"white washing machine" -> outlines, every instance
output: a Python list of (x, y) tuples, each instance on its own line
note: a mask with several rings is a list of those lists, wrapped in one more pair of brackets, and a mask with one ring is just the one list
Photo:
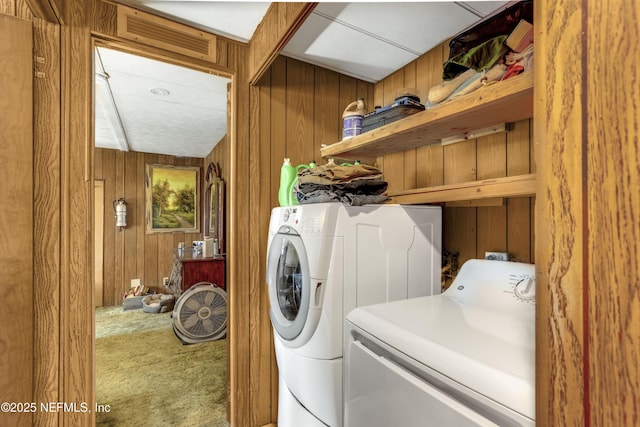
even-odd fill
[(535, 426), (535, 267), (531, 264), (481, 260), (469, 260), (463, 266), (450, 288), (438, 295), (358, 308), (349, 313), (345, 322), (347, 331), (345, 354), (345, 427), (386, 427), (392, 425), (407, 427)]
[(280, 378), (278, 427), (342, 426), (342, 364), (345, 316), (352, 309), (359, 306), (440, 293), (441, 245), (441, 208), (435, 206), (374, 205), (347, 207), (339, 203), (320, 203), (273, 209), (270, 223), (267, 274), (275, 346)]

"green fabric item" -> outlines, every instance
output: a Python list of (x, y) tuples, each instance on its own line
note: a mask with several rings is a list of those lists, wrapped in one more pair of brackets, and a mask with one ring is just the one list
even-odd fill
[(504, 43), (509, 35), (501, 35), (488, 40), (481, 44), (448, 60), (444, 63), (443, 76), (443, 80), (450, 80), (469, 69), (473, 69), (479, 72), (493, 67), (509, 50)]

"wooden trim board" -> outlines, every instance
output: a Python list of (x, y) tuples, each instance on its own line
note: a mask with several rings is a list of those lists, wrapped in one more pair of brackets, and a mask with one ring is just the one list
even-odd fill
[(534, 196), (536, 193), (536, 178), (534, 174), (528, 174), (515, 176), (490, 179), (456, 184), (446, 185), (410, 190), (389, 193), (388, 195), (394, 203), (409, 204), (429, 203), (461, 201), (502, 197)]

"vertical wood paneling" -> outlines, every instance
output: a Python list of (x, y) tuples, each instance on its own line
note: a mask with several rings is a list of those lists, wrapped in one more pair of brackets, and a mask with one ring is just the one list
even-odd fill
[[(103, 289), (103, 303), (107, 305), (112, 305), (116, 304), (116, 284), (115, 239), (116, 230), (113, 209), (111, 204), (116, 193), (115, 167), (116, 155), (116, 151), (112, 150), (104, 150), (98, 149), (94, 151), (102, 155), (94, 157), (95, 163), (101, 162), (101, 164), (95, 168), (95, 178), (104, 180), (105, 207), (104, 218), (104, 246), (103, 250), (104, 254), (104, 275), (103, 282), (106, 286)], [(97, 175), (99, 169), (103, 174)], [(114, 254), (111, 256), (106, 256), (106, 254)]]
[(288, 149), (293, 152), (299, 153), (299, 157), (291, 159), (294, 165), (301, 164), (307, 164), (317, 156), (313, 151), (314, 145), (308, 143), (313, 141), (314, 122), (313, 118), (314, 104), (314, 100), (313, 96), (309, 96), (308, 89), (314, 87), (314, 67), (299, 61), (293, 61), (287, 60), (287, 95), (286, 99), (287, 129), (286, 137)]
[[(128, 225), (127, 229), (122, 232), (124, 239), (124, 282), (130, 281), (130, 278), (140, 278), (139, 274), (137, 270), (137, 260), (138, 256), (137, 252), (138, 248), (137, 243), (137, 231), (141, 224), (135, 223), (136, 213), (143, 205), (135, 204), (137, 197), (137, 189), (139, 185), (137, 178), (137, 153), (131, 152), (127, 152), (124, 157), (124, 187), (123, 196), (129, 205), (127, 211), (127, 221)], [(144, 283), (148, 286), (150, 284)]]
[[(160, 267), (161, 252), (159, 250), (159, 234), (147, 234), (145, 231), (145, 249), (144, 253), (145, 259), (145, 272), (144, 281), (155, 281), (159, 275), (158, 270)], [(159, 155), (146, 153), (144, 154), (145, 160), (145, 166), (144, 177), (146, 183), (146, 164), (156, 164), (160, 163)], [(144, 220), (146, 225), (146, 210)], [(146, 192), (146, 186), (143, 190)]]
[(450, 145), (444, 146), (444, 184), (451, 184), (477, 180), (477, 174), (476, 163), (477, 159), (476, 150), (476, 140), (473, 139)]
[[(283, 163), (283, 158), (290, 158), (294, 164), (297, 160), (291, 157), (294, 153), (290, 151), (287, 145), (286, 134), (287, 120), (286, 110), (287, 74), (287, 61), (283, 56), (276, 60), (271, 69), (271, 88), (270, 118), (271, 120), (270, 135), (265, 135), (266, 131), (260, 135), (260, 139), (261, 143), (268, 143), (271, 147), (271, 157), (274, 168), (272, 172), (272, 182), (279, 186), (280, 178), (280, 169)], [(277, 202), (277, 188), (276, 186), (275, 201)], [(278, 143), (273, 143), (270, 141), (281, 141)]]
[[(250, 378), (250, 400), (253, 406), (260, 409), (256, 411), (255, 424), (264, 424), (270, 420), (273, 412), (273, 398), (271, 384), (277, 374), (272, 371), (273, 366), (271, 354), (272, 348), (272, 340), (269, 316), (269, 298), (264, 285), (266, 250), (266, 246), (258, 239), (252, 239), (249, 251), (250, 267), (250, 292), (255, 302), (252, 306), (252, 318), (250, 332), (250, 340), (252, 344), (252, 354)], [(262, 184), (269, 188), (270, 177), (269, 146), (265, 144), (251, 145), (249, 155), (249, 168), (253, 173), (254, 178), (250, 182), (250, 204), (253, 210), (249, 220), (252, 234), (268, 234), (270, 203), (268, 191), (261, 191)], [(266, 126), (266, 132), (270, 132), (268, 120), (261, 119), (262, 108), (266, 100), (260, 98), (260, 87), (250, 87), (250, 137), (254, 140), (258, 138), (262, 125)], [(265, 109), (268, 118), (269, 109)]]
[[(90, 37), (90, 19), (94, 2), (74, 2), (66, 4), (64, 22), (62, 64), (61, 87), (65, 88), (62, 103), (62, 188), (61, 209), (62, 213), (61, 230), (62, 255), (61, 260), (61, 332), (60, 367), (63, 377), (59, 402), (86, 402), (90, 408), (95, 406), (93, 342), (94, 338), (94, 324), (91, 320), (94, 312), (92, 273), (93, 265), (91, 229), (93, 225), (93, 154), (90, 105), (92, 81), (92, 59)], [(63, 425), (92, 425), (95, 421), (95, 413), (65, 412), (60, 417)]]
[[(280, 181), (280, 169), (283, 157), (290, 157), (293, 164), (306, 163), (312, 159), (323, 165), (325, 160), (319, 158), (320, 145), (333, 143), (342, 137), (342, 112), (347, 105), (358, 97), (373, 97), (373, 86), (333, 72), (302, 64), (292, 59), (279, 57), (258, 84), (257, 90), (251, 90), (251, 111), (259, 110), (259, 115), (251, 115), (251, 141), (260, 141), (259, 148), (252, 143), (250, 152), (251, 166), (247, 172), (251, 175), (250, 197), (252, 218), (249, 222), (252, 237), (250, 245), (251, 273), (247, 273), (250, 278), (251, 295), (249, 304), (252, 313), (256, 310), (261, 313), (251, 314), (250, 337), (251, 364), (249, 369), (251, 392), (250, 401), (251, 407), (270, 405), (271, 420), (262, 419), (260, 424), (257, 417), (245, 425), (261, 426), (277, 419), (277, 367), (274, 361), (271, 328), (268, 312), (269, 303), (265, 281), (265, 271), (268, 225), (271, 208), (277, 206), (277, 197)], [(272, 383), (268, 388), (264, 383), (268, 377)], [(293, 141), (291, 135), (305, 135)], [(265, 393), (270, 395), (270, 402), (265, 397)], [(259, 101), (252, 100), (257, 96)]]
[[(259, 374), (259, 385), (256, 389), (259, 393), (260, 405), (269, 416), (269, 420), (277, 420), (277, 382), (278, 372), (274, 357), (273, 335), (269, 315), (269, 298), (265, 288), (267, 246), (259, 239), (254, 239), (255, 257), (254, 275), (252, 279), (255, 292), (261, 296), (259, 313), (263, 316), (255, 329), (258, 336), (260, 358), (257, 366)], [(256, 207), (256, 212), (254, 216), (255, 228), (259, 235), (267, 235), (269, 224), (271, 207), (276, 203), (273, 180), (279, 180), (279, 176), (274, 176), (273, 170), (279, 173), (279, 166), (271, 161), (271, 146), (267, 144), (261, 144), (252, 151), (253, 161), (259, 173), (259, 179), (252, 181), (252, 198)], [(271, 131), (271, 113), (269, 91), (268, 87), (257, 86), (251, 92), (251, 102), (256, 104), (252, 111), (260, 112), (252, 117), (252, 127), (251, 140), (259, 140), (261, 134), (269, 135)], [(272, 76), (268, 70), (265, 74), (267, 81)]]
[(234, 97), (237, 102), (233, 107), (233, 120), (235, 124), (235, 143), (230, 144), (230, 213), (230, 231), (227, 264), (231, 285), (229, 294), (230, 310), (230, 390), (232, 398), (230, 402), (230, 425), (255, 425), (255, 419), (265, 415), (260, 408), (249, 410), (252, 406), (250, 390), (251, 381), (250, 377), (253, 358), (250, 341), (252, 321), (255, 321), (255, 311), (252, 307), (253, 300), (250, 291), (249, 259), (245, 255), (250, 248), (251, 234), (249, 219), (251, 208), (249, 201), (249, 184), (252, 176), (247, 167), (249, 160), (250, 145), (249, 122), (249, 91), (246, 65), (247, 57), (246, 49), (234, 46), (229, 49), (229, 62), (233, 69), (239, 70), (234, 79), (238, 84), (233, 86)]
[(479, 180), (506, 176), (507, 172), (507, 149), (506, 145), (507, 137), (507, 133), (499, 133), (497, 134), (477, 138), (476, 143), (477, 150), (476, 157), (476, 179)]
[[(398, 152), (383, 156), (381, 163), (380, 163), (385, 179), (388, 183), (388, 191), (394, 191), (404, 189), (404, 182), (405, 174), (404, 170), (405, 164), (404, 152)], [(401, 69), (382, 80), (382, 92), (381, 105), (389, 105), (395, 98), (397, 91), (404, 86), (404, 69)]]
[[(436, 144), (428, 146), (416, 148), (416, 188), (439, 185), (444, 184), (444, 153), (443, 146)], [(416, 83), (415, 87), (419, 90), (422, 103), (426, 103), (428, 99), (428, 89), (442, 82), (442, 74), (441, 70), (444, 60), (443, 47), (440, 45), (426, 53), (416, 60)]]
[[(274, 81), (272, 71), (275, 66), (264, 74), (258, 88), (259, 106), (260, 110), (259, 127), (259, 135), (252, 135), (252, 138), (265, 141), (261, 145), (261, 166), (266, 173), (261, 174), (265, 179), (260, 187), (262, 195), (260, 199), (261, 235), (268, 235), (268, 231), (271, 209), (278, 205), (278, 194), (280, 178), (281, 153), (276, 153), (276, 147), (272, 144), (268, 143), (272, 134), (272, 88), (270, 84)], [(275, 352), (273, 340), (273, 333), (270, 320), (261, 327), (268, 330), (263, 337), (268, 340), (269, 344), (267, 351), (270, 362), (268, 366), (270, 390), (266, 391), (270, 398), (270, 420), (276, 420), (278, 411), (277, 405), (278, 385), (278, 367), (274, 356)], [(262, 260), (266, 260), (267, 248), (263, 240), (259, 239), (257, 243), (264, 246), (264, 250)], [(266, 277), (266, 262), (263, 262), (261, 267), (262, 277)], [(266, 315), (270, 306), (267, 294), (266, 297)], [(261, 279), (260, 283), (264, 284)]]
[[(590, 375), (585, 370), (584, 327), (587, 323), (584, 317), (584, 293), (585, 267), (583, 257), (586, 243), (583, 238), (584, 223), (582, 174), (583, 160), (583, 105), (586, 101), (581, 90), (584, 78), (581, 58), (585, 52), (583, 20), (585, 3), (581, 0), (569, 0), (555, 1), (541, 0), (534, 3), (536, 32), (535, 55), (534, 96), (536, 157), (538, 186), (536, 200), (536, 307), (537, 330), (536, 349), (536, 394), (537, 400), (536, 422), (541, 425), (555, 426), (590, 425), (584, 404), (589, 398), (584, 382)], [(601, 411), (606, 402), (593, 402)], [(607, 286), (617, 286), (607, 281), (605, 294), (611, 291)]]
[[(419, 187), (425, 187), (529, 172), (533, 150), (527, 121), (517, 124), (516, 130), (502, 135), (485, 137), (478, 140), (477, 150), (475, 140), (444, 146), (436, 144), (387, 155), (377, 159), (378, 165), (382, 168), (390, 190), (404, 190)], [(470, 258), (484, 257), (485, 251), (492, 250), (506, 251), (514, 258), (528, 262), (532, 261), (533, 235), (533, 218), (530, 198), (508, 200), (506, 206), (473, 208), (469, 207), (445, 208), (445, 247), (449, 250), (460, 254), (459, 262), (463, 262)], [(427, 102), (429, 89), (442, 82), (442, 64), (448, 54), (448, 43), (442, 43), (411, 63), (376, 84), (374, 90), (377, 102), (386, 105), (404, 88), (416, 88), (422, 102)], [(493, 147), (499, 139), (499, 153)], [(516, 172), (525, 169), (522, 165), (526, 165), (527, 172)]]
[(438, 144), (434, 144), (429, 146), (416, 149), (416, 160), (417, 166), (416, 183), (416, 187), (419, 188), (432, 186), (443, 185), (444, 181), (444, 153), (443, 146)]
[[(404, 166), (403, 189), (411, 189), (416, 188), (417, 180), (417, 149), (412, 149), (404, 151)], [(404, 67), (404, 79), (402, 84), (405, 89), (417, 88), (417, 61), (413, 61)], [(421, 96), (418, 92), (417, 96)], [(401, 94), (395, 94), (398, 96)]]
[[(170, 156), (159, 156), (155, 154), (128, 152), (96, 148), (94, 159), (95, 166), (94, 171), (95, 179), (105, 180), (104, 231), (104, 288), (102, 297), (105, 306), (120, 305), (125, 292), (129, 289), (131, 279), (140, 278), (142, 284), (158, 292), (167, 292), (162, 285), (162, 278), (170, 275), (173, 257), (173, 251), (179, 240), (188, 244), (200, 238), (201, 234), (181, 233), (147, 234), (145, 217), (146, 165), (163, 163), (170, 165), (201, 166), (201, 180), (205, 174), (202, 170), (203, 159), (189, 158), (177, 158)], [(112, 202), (123, 196), (128, 203), (127, 212), (127, 228), (121, 231), (116, 227)], [(204, 191), (200, 191), (200, 202), (202, 207)]]
[[(640, 115), (640, 88), (638, 84), (640, 77), (640, 4), (636, 2), (602, 1), (589, 0), (588, 5), (588, 18), (585, 23), (587, 49), (583, 58), (585, 101), (584, 105), (583, 126), (587, 133), (584, 144), (583, 185), (587, 186), (585, 204), (588, 222), (586, 237), (589, 243), (589, 253), (585, 260), (588, 265), (586, 311), (588, 315), (588, 341), (589, 395), (584, 397), (588, 400), (589, 418), (593, 426), (606, 425), (640, 425), (640, 322), (640, 130), (638, 126)], [(617, 57), (615, 66), (610, 65), (612, 53)]]
[[(4, 40), (0, 45), (0, 91), (3, 95), (0, 101), (0, 110), (3, 115), (3, 125), (0, 129), (0, 139), (2, 146), (0, 153), (0, 180), (5, 184), (0, 187), (0, 197), (3, 202), (0, 211), (0, 237), (4, 248), (0, 255), (0, 289), (5, 305), (0, 314), (0, 359), (0, 386), (3, 402), (31, 402), (33, 398), (33, 369), (34, 365), (33, 350), (34, 315), (33, 304), (34, 287), (32, 246), (33, 242), (33, 159), (32, 78), (32, 24), (28, 21), (5, 15), (0, 15), (0, 36)], [(3, 407), (0, 417), (0, 425), (31, 425), (34, 415), (28, 411), (9, 412)]]
[(10, 16), (15, 16), (15, 0), (4, 0), (0, 2), (0, 13)]
[[(227, 134), (217, 143), (212, 151), (204, 160), (203, 167), (203, 172), (207, 170), (210, 163), (218, 166), (220, 175), (225, 183), (225, 238), (229, 239), (229, 198), (230, 176), (229, 168), (230, 162), (228, 146), (229, 144), (229, 134), (231, 134), (232, 128), (231, 111), (232, 107), (231, 102), (227, 101)], [(228, 302), (231, 297), (230, 290), (231, 281), (228, 272), (228, 245), (221, 245), (221, 252), (227, 255), (227, 260), (225, 264), (226, 273), (226, 287)], [(232, 340), (229, 333), (227, 336), (227, 367), (231, 362), (231, 345)], [(232, 394), (229, 381), (231, 373), (228, 368), (227, 373), (227, 393), (230, 399)], [(232, 321), (231, 314), (229, 310), (230, 306), (228, 304), (227, 319), (228, 323)], [(228, 399), (227, 404), (227, 420), (230, 416), (230, 403)], [(206, 178), (202, 179), (206, 182)]]
[[(476, 258), (478, 236), (477, 231), (477, 216), (475, 208), (444, 208), (444, 241), (446, 249), (459, 254), (458, 258), (460, 266), (465, 261), (472, 258)], [(443, 147), (444, 167), (444, 184), (449, 184), (472, 181), (476, 180), (476, 139), (466, 141)]]
[[(314, 97), (315, 101), (314, 120), (314, 144), (312, 158), (316, 163), (321, 164), (321, 160), (319, 155), (322, 144), (331, 144), (335, 134), (336, 123), (341, 124), (342, 122), (341, 117), (342, 111), (341, 107), (338, 103), (340, 90), (339, 81), (339, 77), (336, 73), (318, 68), (315, 71)], [(358, 93), (366, 93), (366, 89), (358, 88)], [(362, 97), (367, 99), (368, 95)]]
[[(358, 99), (358, 91), (357, 82), (353, 79), (339, 74), (339, 95), (338, 99), (339, 111), (336, 120), (336, 127), (339, 135), (336, 141), (342, 140), (343, 119), (342, 116), (345, 110), (350, 103)], [(369, 100), (365, 99), (365, 104), (369, 106)]]
[[(534, 239), (531, 213), (535, 198), (512, 198), (507, 200), (507, 251), (514, 260), (530, 263), (534, 261), (532, 254), (533, 243)], [(531, 154), (530, 131), (530, 120), (525, 120), (515, 124), (515, 129), (507, 134), (507, 175), (510, 176), (530, 173)]]
[[(477, 237), (476, 258), (484, 258), (485, 251), (507, 251), (507, 210), (505, 206), (498, 206), (494, 207), (477, 207)], [(506, 176), (507, 138), (506, 134), (501, 133), (482, 137), (477, 139), (477, 180)]]
[(94, 195), (94, 244), (94, 303), (96, 307), (104, 306), (103, 302), (104, 286), (103, 282), (104, 272), (103, 252), (104, 242), (103, 236), (104, 224), (104, 180), (94, 180)]
[[(113, 284), (114, 289), (115, 305), (129, 287), (125, 285), (126, 279), (124, 267), (125, 251), (125, 243), (124, 239), (127, 232), (116, 228), (114, 235), (114, 252), (115, 280)], [(117, 150), (115, 153), (114, 175), (115, 179), (115, 193), (112, 200), (116, 200), (124, 195), (124, 159), (125, 153)]]
[[(59, 396), (58, 386), (61, 374), (59, 370), (50, 368), (59, 365), (58, 352), (60, 345), (60, 206), (61, 201), (60, 186), (61, 165), (60, 150), (61, 139), (60, 116), (61, 89), (60, 84), (60, 31), (58, 26), (41, 20), (36, 20), (33, 25), (34, 44), (33, 49), (34, 56), (44, 58), (44, 62), (37, 62), (36, 70), (45, 74), (45, 79), (34, 79), (34, 104), (33, 108), (34, 126), (34, 243), (33, 247), (34, 265), (34, 311), (34, 401), (55, 401)], [(34, 416), (34, 425), (53, 425), (58, 415), (43, 412)]]
[[(145, 203), (145, 185), (137, 185), (136, 190), (134, 204), (137, 208), (130, 214), (135, 225), (136, 245), (136, 272), (141, 277), (146, 277), (145, 262), (147, 249), (145, 243), (145, 210), (141, 208)], [(145, 157), (144, 153), (136, 153), (136, 174), (134, 179), (138, 182), (145, 183)]]

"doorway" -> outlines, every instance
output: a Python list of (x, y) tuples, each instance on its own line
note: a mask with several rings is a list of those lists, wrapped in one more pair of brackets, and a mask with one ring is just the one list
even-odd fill
[[(158, 141), (169, 131), (152, 124), (152, 116), (164, 116), (163, 123), (167, 123), (166, 114), (170, 105), (161, 105), (159, 110), (152, 110), (152, 96), (165, 96), (163, 103), (184, 106), (183, 99), (178, 102), (165, 101), (175, 91), (168, 85), (169, 94), (164, 94), (159, 83), (170, 85), (170, 79), (159, 79), (156, 75), (144, 88), (144, 99), (130, 104), (118, 109), (120, 95), (113, 90), (102, 100), (98, 100), (98, 92), (111, 89), (110, 84), (117, 75), (108, 68), (96, 66), (98, 84), (94, 88), (94, 122), (95, 136), (108, 140), (113, 146), (99, 146), (94, 148), (94, 178), (103, 181), (103, 204), (102, 248), (95, 248), (95, 260), (101, 264), (95, 271), (102, 270), (102, 295), (96, 295), (95, 301), (103, 300), (102, 305), (114, 308), (116, 312), (122, 312), (123, 293), (130, 288), (131, 280), (139, 279), (142, 285), (156, 292), (167, 293), (162, 284), (164, 278), (170, 276), (174, 249), (178, 243), (202, 239), (206, 217), (204, 210), (206, 204), (201, 201), (199, 210), (201, 214), (199, 233), (148, 233), (146, 229), (146, 165), (157, 164), (180, 166), (201, 166), (200, 176), (204, 179), (207, 158), (218, 141), (214, 131), (208, 131), (207, 137), (211, 145), (199, 154), (191, 154), (186, 150), (180, 151), (180, 140), (193, 141), (196, 137), (188, 135), (186, 131), (176, 133), (167, 145)], [(162, 62), (161, 68), (173, 69), (179, 67), (194, 71), (182, 62), (176, 63), (172, 59), (157, 56), (150, 58), (123, 45), (94, 40), (96, 53), (100, 49), (102, 57), (113, 54), (112, 50), (136, 56), (135, 60), (148, 65), (135, 67), (137, 71), (143, 71), (144, 75), (129, 78), (138, 79), (148, 78), (156, 70), (147, 61)], [(220, 114), (224, 116), (222, 128), (225, 135), (231, 122), (227, 120), (228, 100), (227, 93), (231, 78), (212, 70), (196, 69), (206, 77), (214, 77), (221, 80), (224, 90), (223, 98), (224, 106)], [(127, 201), (127, 227), (123, 229), (115, 226), (110, 201), (123, 198)], [(100, 358), (96, 355), (97, 404), (109, 404), (113, 402), (100, 401)], [(136, 138), (140, 135), (152, 141), (151, 145), (139, 144)], [(115, 111), (106, 112), (99, 122), (95, 114), (115, 106)], [(224, 361), (223, 383), (226, 396), (226, 375), (227, 365)], [(163, 358), (157, 349), (148, 354)], [(205, 89), (198, 91), (198, 101), (204, 96)], [(135, 116), (131, 125), (130, 116), (132, 104)], [(205, 185), (200, 185), (200, 193), (203, 200)], [(195, 79), (188, 77), (189, 82), (193, 87)], [(158, 395), (168, 392), (157, 388)], [(100, 196), (96, 191), (95, 196), (97, 204)], [(169, 147), (172, 151), (165, 150), (161, 147)], [(100, 216), (96, 208), (96, 220)], [(198, 129), (202, 132), (202, 127), (194, 126)], [(96, 344), (96, 354), (100, 350)], [(220, 140), (227, 141), (224, 135)]]

